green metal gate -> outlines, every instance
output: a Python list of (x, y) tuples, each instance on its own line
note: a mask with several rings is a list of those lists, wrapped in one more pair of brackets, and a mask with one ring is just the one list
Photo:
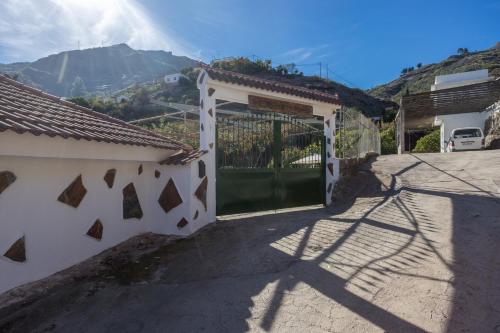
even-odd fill
[(217, 113), (217, 140), (216, 144), (217, 172), (216, 190), (217, 215), (276, 209), (324, 203), (325, 145), (322, 122), (314, 119), (308, 122), (286, 115), (274, 113), (269, 114), (256, 112), (240, 114), (236, 112), (228, 113)]

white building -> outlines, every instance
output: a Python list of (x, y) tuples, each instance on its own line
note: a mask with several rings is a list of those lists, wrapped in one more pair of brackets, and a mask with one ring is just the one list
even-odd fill
[(181, 143), (49, 95), (0, 75), (0, 293), (22, 284), (42, 278), (80, 262), (135, 235), (147, 232), (174, 235), (188, 235), (216, 219), (207, 209), (207, 179), (205, 169), (206, 157), (204, 153)]
[(164, 78), (164, 82), (167, 84), (178, 84), (180, 78), (183, 77), (184, 77), (184, 75), (180, 73), (176, 73), (174, 74), (165, 75)]
[(453, 74), (444, 75), (440, 75), (435, 77), (435, 83), (431, 87), (431, 91), (446, 89), (463, 86), (490, 81), (494, 80), (494, 77), (489, 77), (487, 68), (480, 70), (466, 72)]
[(500, 78), (488, 77), (488, 69), (476, 71), (439, 76), (435, 77), (435, 84), (431, 87), (430, 91), (404, 96), (401, 99), (399, 112), (396, 117), (398, 153), (404, 153), (413, 148), (410, 134), (434, 126), (440, 126), (441, 153), (445, 151), (445, 143), (453, 129), (467, 127), (480, 127), (484, 132), (485, 122), (491, 114), (488, 107), (500, 100)]
[(40, 279), (76, 264), (136, 235), (148, 232), (171, 235), (187, 236), (216, 220), (216, 138), (217, 99), (240, 103), (262, 105), (264, 111), (279, 112), (285, 107), (310, 116), (323, 117), (323, 133), (326, 139), (324, 153), (323, 190), (317, 189), (324, 204), (330, 204), (332, 192), (340, 174), (339, 160), (335, 156), (335, 113), (341, 106), (338, 96), (216, 69), (203, 68), (197, 80), (200, 91), (200, 151), (182, 143), (52, 96), (0, 75), (0, 294), (20, 285)]
[[(480, 128), (484, 131), (485, 120), (490, 116), (490, 112), (484, 112), (475, 112), (440, 115), (436, 115), (434, 122), (434, 126), (440, 126), (440, 148), (441, 152), (445, 152), (446, 146), (446, 142), (449, 138), (452, 130), (457, 128), (468, 127), (476, 127)], [(494, 77), (489, 77), (487, 69), (473, 71), (439, 76), (435, 76), (435, 84), (431, 86), (431, 91), (435, 91), (460, 87), (464, 87), (494, 80)]]
[(485, 122), (491, 114), (490, 112), (486, 112), (476, 112), (456, 114), (444, 115), (437, 115), (434, 121), (434, 125), (440, 127), (440, 152), (445, 152), (446, 146), (446, 142), (450, 137), (451, 131), (456, 128), (473, 127), (481, 128), (482, 131), (484, 131)]

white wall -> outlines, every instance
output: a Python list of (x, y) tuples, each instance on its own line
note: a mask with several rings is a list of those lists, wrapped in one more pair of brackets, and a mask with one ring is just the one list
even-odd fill
[[(45, 277), (90, 257), (135, 235), (149, 231), (165, 234), (188, 235), (206, 224), (208, 220), (203, 205), (193, 194), (201, 180), (198, 176), (198, 162), (194, 161), (190, 166), (162, 166), (154, 162), (142, 162), (128, 161), (8, 156), (0, 156), (0, 171), (12, 171), (18, 178), (0, 196), (0, 293), (19, 285)], [(122, 190), (130, 181), (134, 183), (144, 215), (141, 219), (122, 219)], [(58, 196), (81, 173), (87, 193), (77, 209), (57, 201)], [(157, 202), (162, 190), (170, 178), (173, 179), (182, 198), (183, 203), (166, 214)], [(2, 255), (18, 239), (25, 235), (27, 260), (22, 263), (14, 262)], [(104, 225), (103, 237), (100, 241), (85, 235), (96, 219), (100, 219)], [(117, 170), (113, 188), (109, 189), (103, 178), (107, 170), (113, 168)], [(179, 230), (177, 224), (183, 216), (190, 224)], [(197, 220), (193, 222), (193, 216), (197, 208), (200, 212)], [(155, 168), (162, 173), (158, 180), (154, 175)], [(143, 164), (143, 173), (138, 176), (138, 167)]]
[(445, 89), (479, 83), (488, 81), (494, 79), (493, 77), (488, 77), (488, 70), (487, 69), (458, 73), (445, 75), (435, 76), (435, 83), (431, 87), (431, 91)]
[(440, 142), (441, 152), (445, 152), (446, 145), (445, 142), (450, 136), (451, 131), (454, 129), (464, 127), (479, 127), (484, 131), (485, 120), (489, 117), (490, 113), (488, 112), (474, 112), (472, 113), (467, 113), (447, 115), (440, 115), (435, 117), (435, 125), (440, 126)]

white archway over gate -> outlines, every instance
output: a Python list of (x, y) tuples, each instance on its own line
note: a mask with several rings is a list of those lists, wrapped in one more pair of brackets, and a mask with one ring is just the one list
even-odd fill
[(324, 134), (326, 138), (326, 161), (325, 190), (326, 196), (325, 201), (327, 205), (331, 204), (331, 191), (339, 177), (339, 163), (335, 156), (335, 113), (342, 106), (337, 96), (313, 90), (258, 78), (250, 76), (209, 67), (203, 67), (198, 77), (197, 84), (200, 91), (200, 149), (208, 151), (206, 171), (208, 180), (207, 195), (208, 216), (209, 220), (215, 220), (216, 216), (216, 152), (215, 148), (216, 136), (216, 100), (246, 104), (259, 103), (269, 111), (279, 112), (272, 108), (292, 108), (296, 113), (307, 112), (312, 116), (322, 116), (324, 123)]

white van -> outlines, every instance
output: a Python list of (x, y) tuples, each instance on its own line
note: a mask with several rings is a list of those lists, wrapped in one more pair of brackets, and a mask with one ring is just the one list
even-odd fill
[(485, 140), (483, 133), (481, 129), (476, 127), (468, 127), (464, 128), (457, 128), (452, 130), (450, 134), (450, 138), (448, 139), (446, 148), (446, 152), (462, 151), (469, 150), (479, 150), (484, 149)]

